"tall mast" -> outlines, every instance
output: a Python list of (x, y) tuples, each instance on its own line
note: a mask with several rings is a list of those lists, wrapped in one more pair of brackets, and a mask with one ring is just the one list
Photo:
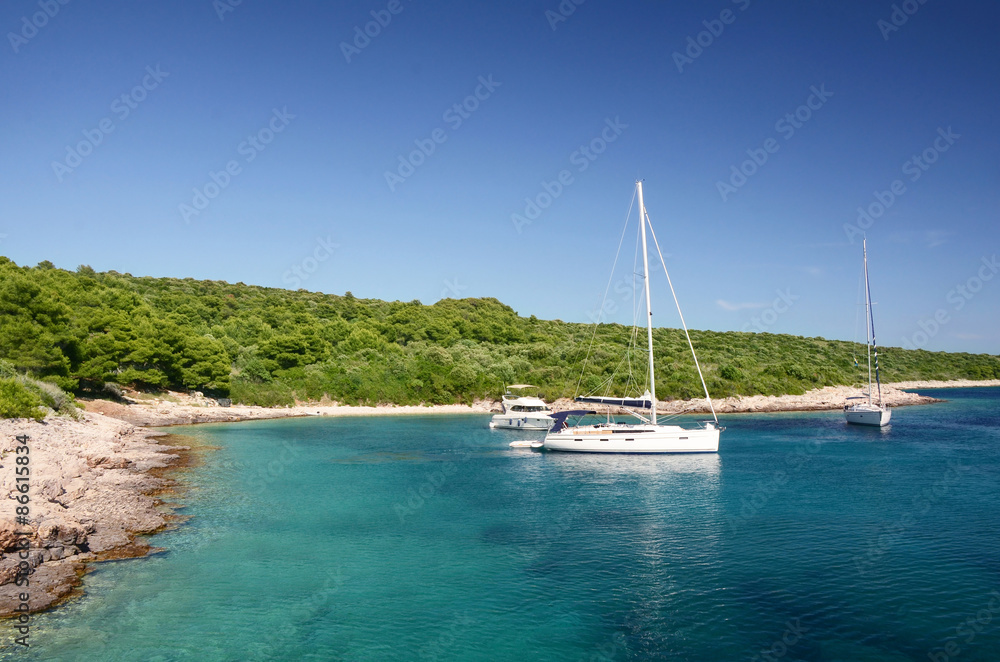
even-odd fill
[(649, 385), (651, 397), (651, 415), (650, 420), (653, 425), (657, 424), (656, 413), (656, 403), (654, 369), (654, 360), (652, 340), (652, 316), (650, 298), (649, 276), (646, 235), (646, 213), (643, 201), (642, 182), (637, 180), (637, 187), (642, 240), (644, 286), (647, 312), (647, 331), (649, 362)]
[(868, 404), (872, 404), (872, 398), (871, 347), (871, 337), (872, 333), (871, 312), (871, 303), (869, 287), (867, 259), (866, 238), (863, 238), (864, 269), (866, 305), (866, 345), (868, 357), (868, 379), (869, 383), (868, 394)]
[(874, 309), (871, 301), (870, 288), (868, 283), (867, 262), (867, 256), (865, 251), (866, 283), (867, 299), (869, 314), (869, 319), (871, 339), (871, 350), (874, 360), (875, 383), (878, 388), (878, 400), (879, 408), (883, 406), (881, 391), (877, 345), (874, 322)]

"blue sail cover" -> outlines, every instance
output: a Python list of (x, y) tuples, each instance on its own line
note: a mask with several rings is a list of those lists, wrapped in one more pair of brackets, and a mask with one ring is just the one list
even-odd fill
[(572, 410), (566, 411), (556, 412), (550, 415), (554, 422), (550, 430), (552, 432), (556, 432), (562, 429), (567, 418), (571, 416), (583, 416), (596, 413), (595, 411), (589, 410)]
[(575, 398), (575, 401), (579, 402), (599, 404), (645, 409), (652, 409), (652, 400), (648, 392), (640, 398), (602, 397), (597, 396), (579, 397)]

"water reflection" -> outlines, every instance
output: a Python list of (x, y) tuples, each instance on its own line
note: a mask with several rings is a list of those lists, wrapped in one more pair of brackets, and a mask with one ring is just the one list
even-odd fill
[(689, 475), (699, 476), (714, 482), (718, 480), (722, 463), (721, 457), (714, 453), (686, 454), (654, 454), (648, 455), (630, 454), (568, 453), (547, 452), (543, 454), (543, 460), (549, 467), (566, 473), (605, 478), (633, 478), (646, 476), (662, 478)]

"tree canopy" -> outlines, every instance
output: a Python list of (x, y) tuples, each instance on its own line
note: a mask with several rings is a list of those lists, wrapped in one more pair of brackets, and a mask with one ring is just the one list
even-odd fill
[[(451, 403), (498, 395), (503, 384), (521, 380), (540, 385), (542, 396), (553, 399), (603, 387), (622, 388), (645, 375), (644, 358), (622, 363), (633, 336), (631, 329), (617, 324), (587, 325), (522, 317), (494, 298), (443, 300), (432, 305), (360, 299), (348, 293), (342, 296), (191, 279), (136, 277), (115, 272), (98, 273), (86, 265), (70, 272), (44, 262), (30, 269), (0, 256), (0, 358), (20, 372), (76, 392), (115, 383), (146, 389), (197, 390), (247, 403), (273, 405), (326, 398), (346, 403)], [(849, 342), (762, 333), (694, 331), (692, 335), (713, 398), (744, 394), (800, 393), (817, 386), (858, 383), (861, 374), (853, 363), (859, 347)], [(884, 381), (909, 379), (1000, 378), (998, 356), (881, 349)], [(657, 393), (661, 399), (697, 397), (702, 391), (681, 330), (655, 329)]]

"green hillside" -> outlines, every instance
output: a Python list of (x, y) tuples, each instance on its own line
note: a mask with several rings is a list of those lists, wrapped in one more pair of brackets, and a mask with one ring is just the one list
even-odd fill
[[(346, 403), (450, 403), (497, 396), (503, 382), (537, 383), (546, 399), (575, 395), (581, 367), (595, 330), (594, 326), (521, 317), (496, 299), (442, 300), (433, 305), (358, 299), (348, 293), (340, 296), (189, 279), (135, 277), (114, 272), (98, 273), (83, 265), (73, 273), (44, 262), (33, 268), (21, 267), (0, 256), (0, 360), (21, 375), (54, 383), (71, 392), (95, 391), (110, 382), (151, 390), (167, 388), (200, 391), (246, 403), (277, 405), (326, 397)], [(853, 357), (864, 349), (847, 342), (773, 334), (691, 332), (712, 395), (801, 393), (816, 386), (856, 383), (861, 376)], [(881, 350), (883, 381), (918, 379), (1000, 378), (1000, 359), (996, 356), (888, 349)], [(700, 386), (681, 330), (659, 329), (653, 333), (657, 349), (657, 394), (662, 399), (699, 396)], [(608, 379), (622, 387), (628, 379), (628, 364), (622, 362), (633, 329), (610, 323), (598, 326), (581, 391), (589, 391)], [(633, 379), (644, 380), (644, 357), (632, 355)]]

